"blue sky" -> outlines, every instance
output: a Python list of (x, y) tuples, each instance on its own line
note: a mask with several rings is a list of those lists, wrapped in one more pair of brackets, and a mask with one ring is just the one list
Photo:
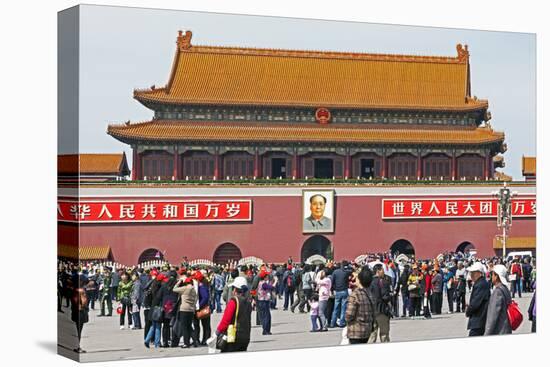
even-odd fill
[(142, 121), (151, 119), (153, 113), (132, 98), (133, 89), (163, 85), (167, 82), (175, 50), (175, 42), (178, 30), (193, 30), (192, 44), (360, 52), (455, 56), (457, 43), (468, 44), (470, 53), (472, 94), (489, 101), (493, 129), (505, 132), (508, 150), (505, 154), (506, 173), (521, 181), (521, 155), (535, 156), (536, 149), (536, 39), (534, 34), (453, 29), (283, 18), (132, 8), (96, 6), (82, 6), (80, 25), (80, 152), (125, 152), (130, 161), (132, 155), (129, 147), (106, 134), (107, 124), (129, 120)]

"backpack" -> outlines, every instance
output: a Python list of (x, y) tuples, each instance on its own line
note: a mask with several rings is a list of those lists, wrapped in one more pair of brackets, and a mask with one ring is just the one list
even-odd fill
[(296, 283), (295, 278), (295, 274), (291, 272), (288, 273), (286, 280), (286, 284), (289, 289), (293, 289), (295, 287)]
[(214, 287), (216, 291), (222, 291), (224, 287), (224, 285), (223, 278), (219, 275), (215, 275), (214, 280)]

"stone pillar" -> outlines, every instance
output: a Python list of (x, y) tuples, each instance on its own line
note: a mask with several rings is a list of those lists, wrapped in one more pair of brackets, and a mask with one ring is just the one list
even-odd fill
[(174, 156), (173, 161), (174, 159), (173, 168), (173, 172), (172, 176), (173, 176), (175, 180), (178, 180), (180, 176), (179, 173), (179, 164), (180, 162), (178, 148), (179, 147), (175, 146), (174, 151)]

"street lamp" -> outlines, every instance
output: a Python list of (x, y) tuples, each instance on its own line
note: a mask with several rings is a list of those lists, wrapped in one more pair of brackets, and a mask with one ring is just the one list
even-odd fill
[(497, 209), (497, 227), (502, 230), (502, 239), (503, 259), (507, 258), (506, 257), (506, 246), (507, 234), (512, 224), (512, 220), (511, 201), (512, 197), (515, 193), (510, 192), (512, 191), (507, 186), (505, 181), (502, 188), (500, 188), (498, 192), (494, 193), (498, 200)]

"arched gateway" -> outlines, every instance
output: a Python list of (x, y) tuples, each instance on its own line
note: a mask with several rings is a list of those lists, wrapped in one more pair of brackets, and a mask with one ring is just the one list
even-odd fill
[(217, 264), (225, 264), (231, 261), (237, 261), (242, 258), (242, 254), (239, 248), (235, 244), (231, 243), (224, 243), (217, 248), (214, 253), (213, 258), (213, 262)]
[(399, 254), (404, 254), (408, 256), (414, 256), (415, 254), (415, 250), (413, 246), (410, 241), (404, 239), (400, 239), (396, 241), (395, 241), (390, 248), (391, 253), (395, 256)]
[(464, 254), (466, 254), (473, 250), (475, 250), (475, 245), (470, 242), (466, 241), (464, 241), (457, 246), (456, 251), (456, 252), (460, 252)]
[(164, 260), (164, 256), (162, 252), (160, 250), (153, 248), (149, 248), (141, 253), (138, 259), (138, 264), (140, 264), (149, 261)]
[(333, 259), (333, 251), (331, 241), (327, 238), (321, 235), (313, 235), (306, 240), (303, 245), (301, 251), (301, 263), (305, 262), (310, 256), (315, 255), (320, 255), (327, 259)]

